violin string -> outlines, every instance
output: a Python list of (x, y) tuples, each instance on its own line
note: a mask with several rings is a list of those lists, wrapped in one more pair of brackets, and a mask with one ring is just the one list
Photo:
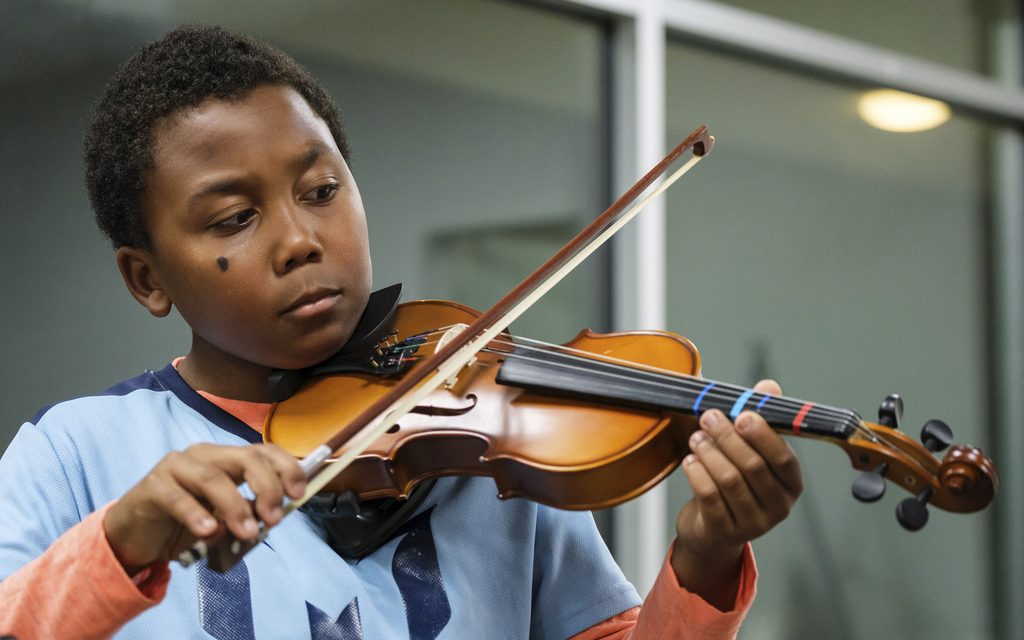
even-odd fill
[[(635, 380), (635, 372), (641, 372), (664, 381), (660, 383), (651, 380), (647, 381), (667, 389), (698, 392), (706, 387), (710, 380), (703, 380), (674, 371), (604, 355), (595, 359), (595, 353), (517, 336), (517, 340), (527, 344), (496, 339), (494, 342), (523, 350), (559, 355), (569, 360), (582, 363), (601, 362), (629, 372), (617, 377), (627, 380)], [(734, 399), (748, 389), (739, 386), (716, 382), (706, 397), (714, 398), (726, 401)], [(853, 418), (853, 412), (816, 403), (815, 408), (822, 414), (838, 418)], [(772, 395), (775, 405), (799, 411), (805, 403), (801, 401)], [(501, 350), (487, 350), (504, 355), (549, 364), (553, 363), (551, 359), (530, 358), (522, 354)], [(571, 367), (575, 370), (593, 372), (588, 367)], [(719, 393), (714, 389), (731, 391), (735, 394)], [(564, 367), (570, 367), (565, 363), (557, 363)]]
[[(707, 386), (708, 380), (702, 380), (673, 371), (648, 365), (644, 365), (610, 356), (602, 355), (598, 360), (631, 373), (616, 376), (628, 382), (635, 382), (635, 372), (642, 372), (665, 381), (661, 383), (650, 380), (646, 382), (674, 390), (697, 392)], [(595, 354), (563, 345), (558, 345), (519, 336), (516, 342), (498, 339), (493, 341), (511, 348), (557, 355), (561, 352), (562, 357), (580, 362), (593, 363)], [(893, 448), (888, 442), (879, 439), (863, 422), (855, 412), (815, 403), (810, 415), (831, 418), (842, 424), (848, 424), (866, 440)], [(733, 400), (748, 389), (734, 385), (716, 382), (714, 387), (708, 390), (705, 397), (729, 402)], [(804, 406), (805, 402), (781, 396), (771, 396), (776, 408), (787, 409), (795, 413)], [(516, 357), (546, 364), (552, 364), (551, 359), (530, 358), (520, 353), (493, 349), (484, 350), (510, 357)], [(559, 366), (593, 374), (592, 367), (573, 366), (563, 362)], [(451, 325), (416, 336), (421, 337), (444, 333), (457, 325)], [(608, 372), (599, 372), (607, 377), (615, 375)], [(719, 389), (730, 393), (720, 393), (714, 389)], [(427, 341), (420, 346), (433, 343)]]
[[(642, 372), (663, 381), (647, 379), (646, 383), (672, 390), (681, 390), (696, 392), (705, 388), (710, 381), (704, 381), (672, 371), (605, 356), (596, 360), (625, 371), (629, 370), (630, 374), (618, 374), (606, 371), (596, 372), (606, 377), (613, 377), (630, 382), (636, 382), (636, 372)], [(532, 358), (521, 353), (500, 350), (484, 349), (510, 357), (519, 358), (594, 374), (593, 368), (573, 365), (566, 361), (591, 363), (595, 361), (593, 353), (561, 345), (556, 345), (526, 338), (517, 337), (523, 344), (496, 339), (494, 342), (523, 350), (541, 352), (563, 358), (563, 362), (554, 362), (550, 359)], [(821, 417), (833, 419), (842, 424), (849, 424), (864, 437), (878, 443), (877, 437), (865, 426), (854, 412), (815, 403), (813, 410)], [(733, 400), (748, 389), (725, 383), (716, 383), (704, 396), (728, 402)], [(772, 396), (775, 408), (788, 409), (794, 413), (804, 406), (805, 402), (791, 399), (784, 396)], [(446, 332), (448, 327), (418, 335), (420, 337)], [(720, 393), (713, 390), (718, 389), (731, 393)], [(419, 345), (432, 343), (428, 341)]]
[[(817, 415), (834, 419), (838, 422), (848, 424), (865, 438), (876, 443), (880, 442), (873, 432), (865, 426), (859, 415), (850, 410), (817, 403), (813, 403), (813, 408), (810, 415)], [(682, 388), (688, 391), (695, 392), (699, 389), (703, 390), (711, 380), (704, 380), (676, 372), (644, 365), (639, 371), (652, 370), (652, 375), (664, 379), (671, 388)], [(729, 402), (733, 401), (741, 394), (751, 389), (727, 383), (714, 382), (715, 386), (711, 388), (705, 396)], [(544, 351), (549, 348), (568, 352), (566, 357), (581, 361), (594, 359), (592, 353), (561, 345), (549, 345), (541, 341), (516, 337), (527, 342), (531, 342), (541, 346), (532, 348)], [(781, 396), (770, 395), (772, 402), (776, 406), (796, 413), (805, 405), (805, 401)], [(636, 370), (635, 363), (605, 356), (601, 357), (621, 363), (623, 369)], [(727, 391), (727, 393), (717, 393), (716, 389)], [(580, 355), (573, 356), (572, 352)]]
[[(593, 353), (525, 338), (517, 337), (519, 341), (533, 343), (533, 345), (496, 340), (494, 342), (522, 350), (539, 352), (562, 357), (568, 360), (583, 363), (601, 362), (628, 372), (614, 377), (629, 381), (635, 381), (635, 374), (640, 371), (663, 381), (649, 380), (645, 381), (667, 389), (697, 392), (704, 389), (710, 381), (700, 379), (673, 371), (603, 355), (599, 358), (595, 358)], [(733, 399), (748, 389), (726, 383), (716, 383), (705, 397), (728, 401)], [(567, 363), (535, 358), (510, 351), (488, 349), (490, 352), (546, 364), (554, 364), (566, 368), (593, 373), (592, 369), (585, 366), (573, 366)], [(806, 404), (802, 401), (772, 395), (775, 405), (797, 410)], [(849, 417), (852, 412), (823, 405), (815, 404), (820, 413), (839, 418)], [(734, 392), (734, 394), (716, 392), (715, 389)], [(610, 376), (614, 374), (606, 372), (599, 372)], [(434, 343), (420, 343), (429, 345)]]
[[(568, 354), (562, 354), (563, 361), (535, 358), (519, 353), (509, 353), (508, 357), (519, 358), (562, 367), (629, 381), (636, 381), (635, 372), (649, 373), (654, 379), (645, 379), (643, 383), (674, 391), (682, 389), (696, 394), (703, 390), (712, 381), (703, 381), (677, 373), (654, 373), (645, 369), (632, 366), (625, 366), (609, 363), (621, 371), (629, 371), (629, 373), (620, 373), (609, 371), (595, 371), (590, 367), (572, 364), (572, 362), (587, 361), (592, 362), (595, 358)], [(730, 402), (734, 401), (747, 389), (724, 383), (714, 382), (715, 386), (710, 388), (705, 397)], [(833, 418), (840, 422), (856, 421), (853, 412), (824, 405), (813, 404), (819, 416)], [(789, 409), (795, 413), (806, 404), (802, 401), (793, 400), (783, 396), (770, 395), (775, 408)], [(726, 393), (718, 393), (714, 389), (720, 389)]]
[[(866, 427), (855, 412), (819, 404), (813, 403), (813, 407), (808, 415), (813, 416), (816, 411), (820, 417), (831, 418), (841, 424), (847, 424), (863, 437), (877, 444), (882, 444), (895, 451), (895, 447), (877, 437), (871, 430)], [(614, 373), (609, 371), (594, 371), (592, 367), (580, 366), (564, 362), (554, 362), (549, 359), (532, 358), (526, 355), (497, 350), (491, 352), (502, 354), (508, 357), (524, 359), (547, 365), (553, 364), (564, 369), (570, 369), (611, 378), (621, 379), (627, 382), (636, 382), (635, 375)], [(666, 388), (675, 391), (688, 384), (686, 380), (698, 380), (694, 378), (688, 378), (683, 374), (658, 374), (663, 378), (671, 378), (671, 381), (644, 380), (645, 384)], [(717, 382), (703, 397), (721, 400), (727, 403), (736, 400), (740, 394), (722, 394), (712, 390), (721, 387), (743, 392), (749, 390), (742, 387)], [(780, 408), (795, 413), (807, 403), (782, 396), (769, 395), (776, 406), (769, 408)], [(708, 380), (686, 390), (693, 391), (707, 387)], [(566, 355), (567, 359), (594, 361), (594, 357), (577, 357)], [(618, 366), (620, 370), (637, 371), (636, 367), (626, 366)]]

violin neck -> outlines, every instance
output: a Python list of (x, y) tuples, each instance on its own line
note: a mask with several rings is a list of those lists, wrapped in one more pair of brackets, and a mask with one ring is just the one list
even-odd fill
[(656, 372), (590, 359), (579, 359), (554, 352), (532, 352), (519, 358), (514, 351), (503, 362), (496, 377), (498, 383), (527, 389), (538, 393), (591, 400), (645, 409), (668, 411), (697, 416), (710, 409), (718, 409), (734, 420), (744, 411), (753, 411), (761, 415), (774, 429), (799, 436), (806, 435), (846, 441), (861, 425), (861, 417), (855, 412), (790, 398), (756, 392), (752, 389), (678, 374)]

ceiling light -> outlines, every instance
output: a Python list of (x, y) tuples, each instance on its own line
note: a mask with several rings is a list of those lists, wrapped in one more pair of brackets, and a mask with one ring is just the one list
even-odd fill
[(872, 126), (881, 130), (897, 132), (914, 132), (928, 130), (939, 126), (947, 121), (951, 115), (950, 107), (943, 102), (900, 91), (888, 89), (880, 89), (867, 92), (858, 100), (858, 111), (863, 120)]

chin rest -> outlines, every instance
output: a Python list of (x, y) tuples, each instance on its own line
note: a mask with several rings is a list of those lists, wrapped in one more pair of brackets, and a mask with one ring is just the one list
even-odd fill
[(370, 500), (360, 502), (353, 491), (330, 494), (325, 493), (317, 494), (299, 509), (309, 516), (326, 531), (328, 545), (344, 558), (358, 560), (370, 554), (391, 539), (401, 526), (413, 516), (432, 488), (437, 479), (431, 479), (421, 483), (414, 488), (408, 499), (400, 500), (389, 498)]

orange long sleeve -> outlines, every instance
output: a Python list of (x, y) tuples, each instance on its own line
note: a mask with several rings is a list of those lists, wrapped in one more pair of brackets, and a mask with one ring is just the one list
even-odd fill
[(735, 638), (756, 593), (756, 566), (749, 543), (744, 550), (739, 587), (732, 611), (722, 612), (679, 585), (669, 560), (672, 552), (671, 547), (652, 589), (641, 607), (635, 608), (608, 619), (575, 636), (571, 640), (652, 640), (666, 638), (685, 640), (719, 640)]
[(103, 520), (112, 503), (88, 516), (57, 539), (43, 554), (0, 582), (0, 634), (9, 634), (21, 640), (60, 638), (108, 638), (127, 622), (146, 609), (158, 603), (165, 595), (170, 575), (167, 563), (151, 567), (149, 575), (138, 585), (129, 577), (114, 555), (104, 533)]

